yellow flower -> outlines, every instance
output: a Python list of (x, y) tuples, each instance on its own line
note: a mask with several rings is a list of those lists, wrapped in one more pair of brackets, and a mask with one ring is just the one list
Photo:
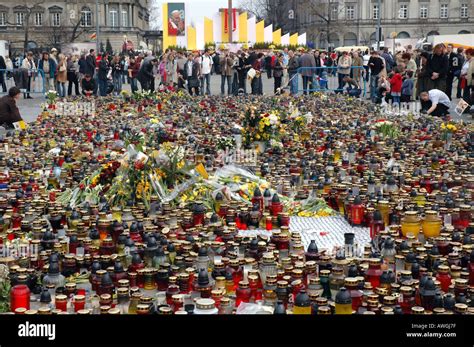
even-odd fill
[(257, 141), (258, 140), (261, 138), (259, 134), (257, 134), (256, 137)]
[(446, 128), (446, 127), (445, 123), (442, 123), (441, 125), (441, 129), (445, 130)]

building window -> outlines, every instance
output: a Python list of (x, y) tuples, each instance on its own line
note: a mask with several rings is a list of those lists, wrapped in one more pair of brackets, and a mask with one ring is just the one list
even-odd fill
[(404, 4), (402, 4), (400, 5), (399, 14), (399, 18), (402, 19), (407, 19), (408, 17), (408, 5)]
[(460, 17), (463, 18), (468, 18), (468, 5), (466, 3), (462, 3), (464, 4), (461, 4), (460, 13)]
[(53, 13), (52, 16), (52, 26), (57, 27), (61, 26), (60, 25), (61, 19), (61, 14), (59, 13)]
[(346, 19), (347, 19), (351, 20), (355, 18), (355, 6), (353, 5), (347, 5), (346, 8)]
[(0, 12), (0, 26), (6, 26), (6, 12)]
[(331, 20), (337, 20), (338, 18), (339, 8), (338, 10), (338, 5), (333, 5), (331, 9)]
[(448, 4), (441, 4), (440, 7), (440, 18), (446, 19), (447, 17), (448, 19)]
[(379, 19), (379, 6), (377, 5), (373, 5), (373, 9), (372, 13), (373, 15), (373, 19)]
[(420, 5), (420, 18), (423, 19), (429, 18), (428, 17), (428, 6), (426, 5)]
[(81, 26), (84, 27), (88, 27), (92, 26), (92, 14), (91, 10), (87, 7), (83, 7), (81, 11)]
[(117, 27), (118, 25), (118, 11), (116, 9), (112, 9), (110, 10), (109, 11), (109, 18), (110, 26), (113, 27)]
[(128, 19), (128, 12), (124, 10), (122, 10), (122, 27), (127, 27), (129, 26)]
[(16, 15), (16, 25), (19, 26), (23, 26), (24, 22), (25, 13), (21, 12), (17, 12)]
[(38, 12), (34, 14), (34, 25), (37, 26), (42, 26), (43, 24), (43, 13), (38, 13)]

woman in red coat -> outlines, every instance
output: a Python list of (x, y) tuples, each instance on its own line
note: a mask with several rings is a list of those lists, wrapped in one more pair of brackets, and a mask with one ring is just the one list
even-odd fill
[(393, 75), (390, 79), (391, 89), (391, 95), (393, 99), (393, 104), (397, 103), (399, 106), (400, 102), (401, 94), (403, 80), (399, 70), (397, 66), (394, 70), (394, 74)]

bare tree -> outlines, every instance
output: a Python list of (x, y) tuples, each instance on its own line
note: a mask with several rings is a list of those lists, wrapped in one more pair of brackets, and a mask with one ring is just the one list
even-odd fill
[(416, 37), (425, 38), (429, 32), (439, 32), (439, 27), (431, 25), (419, 25), (414, 31), (415, 38)]
[(293, 7), (292, 1), (286, 0), (241, 0), (238, 5), (243, 10), (255, 16), (258, 21), (265, 19), (269, 24), (273, 24), (274, 29), (281, 28), (285, 30), (290, 30), (290, 25), (293, 19), (290, 16), (290, 11), (296, 11)]
[(318, 20), (311, 24), (316, 26), (321, 31), (325, 31), (327, 44), (330, 45), (331, 43), (331, 34), (344, 33), (344, 27), (341, 23), (340, 14), (344, 12), (346, 8), (344, 3), (337, 0), (308, 0), (306, 10), (310, 12), (313, 16), (315, 16)]
[(17, 10), (14, 13), (12, 17), (7, 18), (7, 24), (12, 25), (18, 25), (16, 22), (15, 17), (17, 13), (23, 13), (22, 24), (23, 29), (24, 27), (24, 50), (26, 53), (28, 46), (29, 38), (31, 22), (34, 20), (32, 16), (36, 11), (40, 5), (44, 3), (44, 0), (18, 0)]
[(149, 9), (150, 13), (150, 29), (154, 30), (158, 29), (160, 25), (161, 11), (161, 7), (157, 0), (152, 0), (150, 3)]
[(279, 27), (287, 31), (296, 30), (303, 25), (302, 16), (306, 14), (310, 14), (311, 21), (304, 22), (304, 26), (308, 28), (310, 32), (319, 33), (324, 32), (327, 43), (331, 44), (331, 34), (341, 34), (345, 32), (344, 27), (341, 23), (340, 14), (344, 12), (346, 8), (344, 2), (340, 0), (242, 0), (239, 5), (244, 10), (256, 16), (258, 20), (265, 19), (270, 21), (275, 27)]

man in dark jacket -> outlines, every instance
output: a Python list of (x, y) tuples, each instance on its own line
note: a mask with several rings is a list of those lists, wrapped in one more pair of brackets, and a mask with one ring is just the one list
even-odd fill
[(82, 94), (86, 96), (96, 95), (97, 93), (97, 84), (95, 80), (93, 79), (91, 75), (87, 74), (86, 74), (82, 80), (81, 83), (82, 90)]
[(86, 60), (85, 68), (84, 70), (84, 74), (88, 74), (94, 77), (96, 68), (96, 63), (95, 50), (93, 49), (91, 49), (89, 55), (87, 55)]
[(301, 74), (303, 77), (303, 83), (304, 95), (307, 95), (310, 82), (312, 82), (314, 76), (316, 64), (314, 55), (312, 54), (308, 51), (303, 54), (300, 59), (300, 65), (302, 69), (303, 67)]
[(99, 92), (100, 96), (105, 96), (107, 95), (107, 91), (108, 73), (110, 68), (108, 60), (108, 53), (105, 53), (102, 57), (102, 59), (99, 64), (98, 73), (98, 80)]
[(188, 56), (188, 60), (185, 65), (184, 68), (184, 77), (188, 84), (188, 90), (191, 95), (193, 95), (193, 88), (196, 95), (199, 95), (199, 87), (200, 69), (200, 65), (199, 63), (195, 61), (194, 56), (191, 52)]
[(382, 52), (381, 56), (385, 61), (385, 66), (387, 73), (390, 73), (395, 65), (396, 64), (392, 55), (389, 51), (387, 47), (384, 47)]
[(17, 87), (13, 87), (9, 90), (8, 94), (0, 98), (0, 125), (6, 127), (4, 128), (13, 129), (14, 127), (13, 123), (17, 122), (22, 120), (19, 110), (15, 102), (20, 99), (21, 95), (21, 91)]
[(294, 51), (290, 50), (289, 52), (289, 56), (288, 71), (289, 75), (290, 91), (291, 95), (296, 95), (298, 92), (298, 77), (299, 79), (298, 73), (299, 63), (298, 59), (295, 55)]
[(145, 58), (137, 76), (137, 78), (141, 85), (142, 89), (143, 90), (147, 91), (151, 91), (153, 89), (152, 86), (152, 82), (154, 79), (153, 71), (153, 67), (158, 64), (158, 59), (154, 57), (149, 57)]
[(449, 44), (447, 47), (448, 69), (447, 77), (446, 82), (446, 93), (452, 101), (452, 96), (453, 82), (455, 77), (459, 78), (463, 63), (463, 58), (459, 55), (453, 50), (453, 45)]
[(3, 56), (0, 55), (0, 85), (2, 86), (3, 92), (4, 93), (8, 92), (7, 91), (6, 85), (5, 78), (6, 63)]
[(433, 53), (428, 60), (427, 65), (427, 73), (431, 78), (433, 85), (432, 89), (437, 89), (442, 91), (446, 90), (447, 75), (449, 67), (448, 57), (444, 53), (445, 46), (442, 44), (437, 44), (433, 49)]

